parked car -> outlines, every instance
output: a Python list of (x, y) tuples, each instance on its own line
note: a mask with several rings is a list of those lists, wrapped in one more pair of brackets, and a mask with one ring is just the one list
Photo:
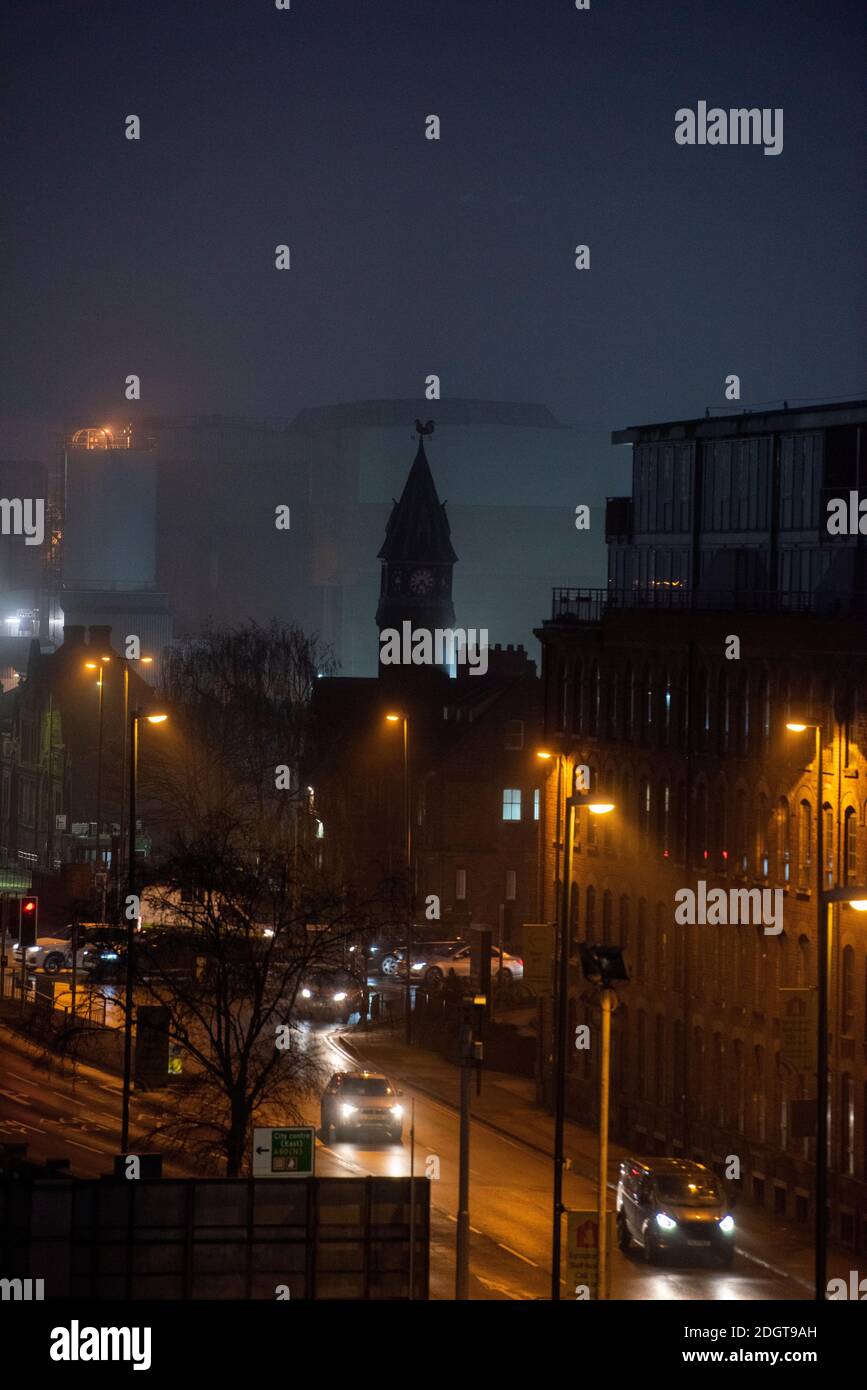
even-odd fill
[[(460, 944), (440, 952), (433, 952), (422, 948), (418, 955), (414, 951), (411, 968), (412, 977), (430, 987), (441, 985), (452, 972), (458, 979), (468, 980), (471, 974), (472, 950), (469, 944)], [(491, 947), (491, 976), (495, 979), (499, 976), (519, 979), (523, 977), (523, 960), (505, 951), (501, 955), (498, 947)], [(405, 979), (405, 964), (397, 972)]]
[(384, 1074), (367, 1070), (335, 1073), (331, 1078), (321, 1098), (321, 1131), (324, 1142), (328, 1143), (332, 1127), (338, 1142), (356, 1137), (359, 1133), (375, 1133), (397, 1143), (402, 1142), (403, 1108), (397, 1099), (400, 1094)]
[[(25, 947), (27, 970), (41, 969), (47, 974), (53, 975), (64, 969), (71, 969), (73, 961), (72, 942), (72, 926), (57, 928), (55, 935), (39, 938), (35, 944)], [(92, 942), (83, 941), (81, 933), (77, 950), (77, 969), (92, 971), (97, 961), (97, 953)], [(13, 952), (14, 961), (20, 967), (22, 952), (21, 944), (16, 943)]]
[(311, 1019), (316, 1018), (346, 1023), (353, 1013), (359, 1012), (363, 1007), (363, 990), (358, 980), (348, 971), (336, 969), (315, 971), (304, 979), (296, 997), (296, 1012), (299, 1017)]
[(633, 1241), (642, 1248), (646, 1262), (654, 1263), (665, 1251), (684, 1255), (698, 1253), (717, 1256), (727, 1268), (733, 1260), (735, 1223), (729, 1211), (733, 1204), (712, 1169), (701, 1163), (669, 1157), (647, 1159), (629, 1158), (621, 1163), (616, 1198), (616, 1216), (618, 1240), (621, 1250), (627, 1250)]

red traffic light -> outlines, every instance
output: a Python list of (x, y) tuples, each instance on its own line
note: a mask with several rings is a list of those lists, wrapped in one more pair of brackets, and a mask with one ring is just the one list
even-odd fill
[(37, 897), (27, 897), (22, 899), (22, 913), (35, 913), (37, 909), (38, 899)]

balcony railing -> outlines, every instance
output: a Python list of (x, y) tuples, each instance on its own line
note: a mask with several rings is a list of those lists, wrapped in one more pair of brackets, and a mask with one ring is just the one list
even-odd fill
[(604, 612), (615, 610), (725, 611), (776, 613), (822, 611), (864, 611), (864, 595), (840, 595), (837, 610), (828, 595), (820, 597), (807, 591), (785, 593), (754, 591), (745, 592), (693, 590), (661, 583), (652, 587), (623, 589), (554, 588), (552, 592), (552, 621), (597, 622)]

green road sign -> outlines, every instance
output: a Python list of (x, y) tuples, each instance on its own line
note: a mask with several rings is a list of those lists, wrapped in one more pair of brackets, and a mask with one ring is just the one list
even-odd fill
[(253, 1176), (273, 1176), (306, 1177), (314, 1175), (315, 1155), (315, 1130), (311, 1125), (287, 1128), (255, 1128), (253, 1143)]

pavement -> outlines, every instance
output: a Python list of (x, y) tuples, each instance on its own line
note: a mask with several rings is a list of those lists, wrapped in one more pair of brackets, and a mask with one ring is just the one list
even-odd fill
[[(383, 1071), (396, 1081), (457, 1111), (459, 1107), (459, 1069), (437, 1053), (405, 1043), (395, 1030), (385, 1026), (341, 1035), (341, 1046), (362, 1064)], [(805, 1227), (771, 1213), (740, 1195), (735, 1209), (737, 1226), (736, 1250), (742, 1258), (780, 1278), (790, 1280), (801, 1287), (797, 1297), (812, 1295), (814, 1258), (811, 1223)], [(480, 1096), (472, 1086), (471, 1111), (473, 1122), (484, 1126), (503, 1137), (527, 1146), (553, 1162), (553, 1116), (536, 1102), (535, 1080), (484, 1069)], [(598, 1161), (598, 1133), (567, 1119), (565, 1127), (565, 1155), (572, 1172), (596, 1184)], [(827, 1276), (848, 1279), (850, 1270), (857, 1267), (858, 1255), (829, 1241), (827, 1249)], [(609, 1151), (609, 1189), (613, 1195), (619, 1163), (630, 1151), (611, 1141)]]

